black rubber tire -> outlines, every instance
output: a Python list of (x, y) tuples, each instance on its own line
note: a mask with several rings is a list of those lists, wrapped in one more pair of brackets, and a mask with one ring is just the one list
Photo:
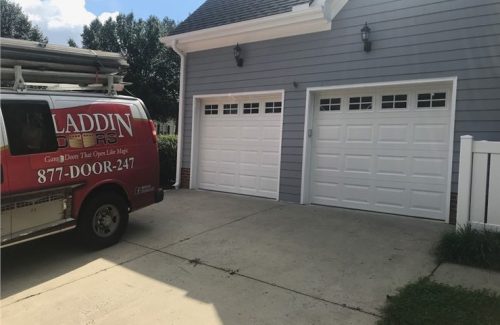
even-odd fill
[[(90, 197), (85, 201), (79, 214), (77, 230), (78, 236), (82, 244), (91, 249), (100, 249), (108, 247), (119, 242), (126, 230), (128, 223), (128, 205), (122, 196), (117, 193), (109, 191), (96, 193)], [(94, 217), (99, 209), (106, 205), (110, 205), (116, 208), (119, 216), (116, 229), (111, 233), (105, 237), (99, 236), (97, 231), (94, 226)]]

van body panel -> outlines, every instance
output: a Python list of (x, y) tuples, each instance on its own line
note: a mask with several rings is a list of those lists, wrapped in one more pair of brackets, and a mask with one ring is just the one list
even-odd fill
[[(138, 99), (68, 95), (53, 95), (2, 93), (2, 111), (18, 101), (23, 105), (19, 112), (28, 112), (20, 121), (32, 119), (29, 114), (30, 102), (40, 106), (40, 101), (46, 101), (50, 108), (50, 117), (57, 146), (52, 149), (29, 152), (14, 153), (15, 146), (9, 143), (22, 136), (22, 132), (14, 128), (5, 120), (7, 131), (2, 152), (2, 167), (6, 175), (1, 190), (3, 208), (4, 202), (10, 204), (11, 210), (2, 211), (2, 224), (12, 229), (2, 228), (2, 242), (8, 239), (7, 235), (45, 226), (52, 227), (57, 222), (72, 219), (77, 219), (85, 199), (94, 191), (104, 185), (111, 184), (119, 186), (126, 195), (130, 212), (155, 203), (158, 199), (159, 183), (159, 167), (158, 148), (148, 115)], [(34, 193), (53, 188), (64, 189), (57, 193), (30, 197), (30, 200), (20, 203), (19, 198), (24, 193)], [(9, 107), (11, 116), (16, 114)], [(32, 127), (28, 132), (35, 133)], [(65, 189), (71, 189), (69, 194)]]

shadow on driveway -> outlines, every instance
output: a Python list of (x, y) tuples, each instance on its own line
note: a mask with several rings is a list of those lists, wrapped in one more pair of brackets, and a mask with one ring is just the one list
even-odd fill
[(209, 192), (180, 191), (169, 192), (166, 201), (133, 214), (127, 234), (121, 243), (105, 250), (90, 253), (74, 244), (69, 233), (8, 248), (2, 251), (2, 317), (4, 324), (36, 322), (43, 323), (150, 323), (256, 324), (372, 324), (387, 294), (393, 294), (397, 288), (431, 272), (435, 265), (429, 252), (441, 232), (450, 226), (441, 223), (380, 214), (323, 207), (286, 204), (268, 200)]

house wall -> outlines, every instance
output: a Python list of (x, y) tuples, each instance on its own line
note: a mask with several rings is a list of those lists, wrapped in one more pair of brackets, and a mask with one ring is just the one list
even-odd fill
[[(234, 60), (232, 47), (222, 48), (189, 54), (187, 61), (187, 76), (183, 168), (190, 168), (192, 102), (195, 95), (285, 89), (284, 118), (281, 167), (280, 200), (296, 202), (300, 201), (302, 155), (306, 88), (322, 86), (458, 76), (458, 83), (452, 179), (452, 193), (457, 191), (459, 137), (464, 134), (471, 134), (477, 139), (500, 141), (500, 0), (456, 0), (452, 1), (426, 0), (350, 0), (334, 20), (331, 31), (241, 45), (245, 62), (242, 68), (237, 67)], [(371, 29), (372, 49), (370, 53), (363, 52), (359, 32), (366, 21)]]

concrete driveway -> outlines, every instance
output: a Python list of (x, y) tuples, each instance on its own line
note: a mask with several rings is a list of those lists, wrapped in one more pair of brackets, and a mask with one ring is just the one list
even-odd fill
[(451, 227), (442, 223), (381, 214), (315, 206), (303, 206), (256, 198), (209, 192), (184, 190), (167, 192), (167, 201), (132, 214), (128, 231), (122, 243), (108, 249), (95, 252), (86, 251), (73, 243), (69, 233), (4, 249), (2, 253), (2, 324), (274, 324), (373, 324), (387, 295), (409, 282), (430, 274), (436, 266), (429, 252), (441, 233)]

